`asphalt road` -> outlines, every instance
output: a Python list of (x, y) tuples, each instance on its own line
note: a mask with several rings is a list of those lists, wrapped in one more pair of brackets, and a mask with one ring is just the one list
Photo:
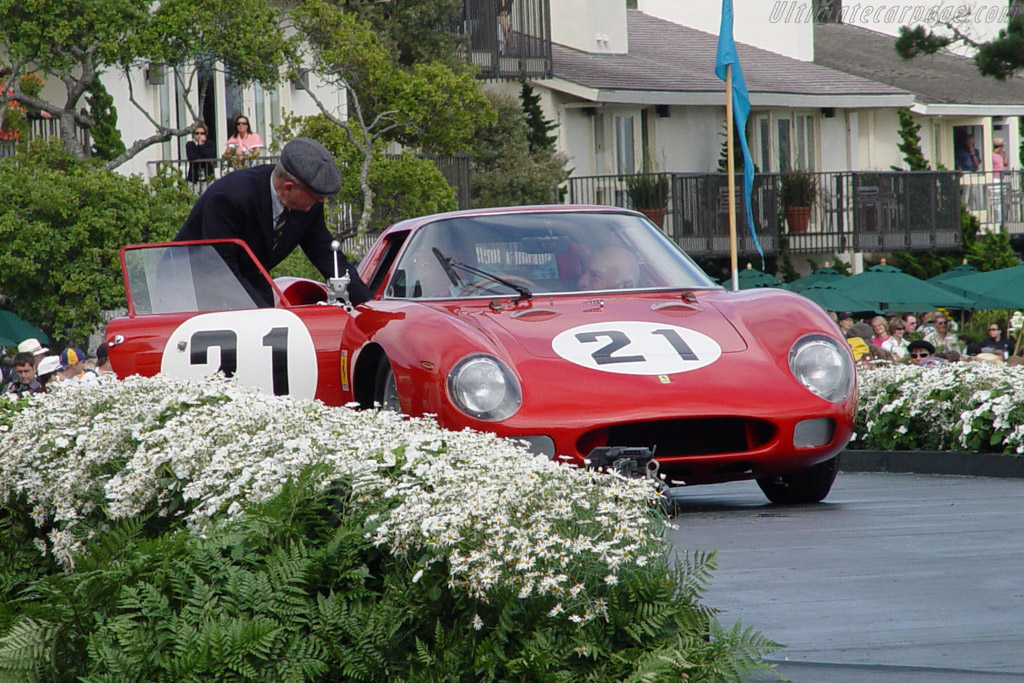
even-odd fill
[(783, 676), (798, 683), (1024, 681), (1024, 480), (905, 474), (842, 474), (824, 504), (784, 507), (769, 505), (754, 482), (744, 482), (672, 490), (680, 506), (672, 539), (679, 550), (718, 550), (718, 566), (705, 603), (721, 610), (720, 621), (729, 627), (738, 620), (788, 647), (769, 656)]

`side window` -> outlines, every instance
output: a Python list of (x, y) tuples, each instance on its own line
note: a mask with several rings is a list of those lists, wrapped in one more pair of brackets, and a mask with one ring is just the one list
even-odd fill
[(229, 266), (225, 257), (252, 262), (243, 248), (231, 243), (151, 246), (124, 251), (124, 266), (128, 281), (128, 292), (135, 315), (228, 310), (242, 310), (259, 308), (257, 303)]

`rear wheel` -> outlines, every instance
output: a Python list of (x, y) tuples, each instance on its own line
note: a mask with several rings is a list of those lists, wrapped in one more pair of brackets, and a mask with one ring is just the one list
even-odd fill
[(381, 409), (396, 412), (401, 412), (396, 380), (393, 370), (388, 358), (383, 356), (377, 369), (374, 392), (374, 401)]
[(773, 477), (758, 479), (757, 483), (766, 496), (772, 503), (785, 504), (815, 503), (823, 500), (828, 494), (838, 473), (839, 457), (837, 456), (831, 459), (810, 467)]

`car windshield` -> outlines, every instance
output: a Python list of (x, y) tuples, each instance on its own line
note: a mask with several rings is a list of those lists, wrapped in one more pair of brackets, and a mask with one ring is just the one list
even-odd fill
[(128, 280), (128, 291), (136, 315), (227, 310), (257, 309), (258, 305), (225, 260), (225, 253), (237, 260), (248, 259), (234, 244), (219, 244), (194, 244), (150, 246), (124, 251), (125, 270)]
[(515, 213), (443, 219), (418, 228), (406, 245), (389, 282), (385, 295), (391, 298), (455, 298), (517, 294), (511, 283), (528, 289), (532, 295), (673, 288), (692, 289), (716, 287), (706, 274), (674, 243), (648, 221), (628, 213), (578, 212)]

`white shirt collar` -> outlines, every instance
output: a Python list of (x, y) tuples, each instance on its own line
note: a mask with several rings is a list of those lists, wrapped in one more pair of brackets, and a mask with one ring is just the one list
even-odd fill
[(271, 175), (270, 183), (272, 206), (272, 225), (276, 225), (279, 217), (285, 208), (279, 197), (273, 182), (273, 175)]

